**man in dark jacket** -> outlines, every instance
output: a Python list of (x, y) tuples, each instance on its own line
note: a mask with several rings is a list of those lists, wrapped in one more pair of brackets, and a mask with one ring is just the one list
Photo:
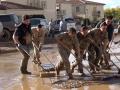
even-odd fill
[(111, 41), (113, 36), (114, 28), (112, 24), (112, 22), (113, 16), (108, 16), (108, 18), (107, 16), (105, 20), (103, 20), (97, 24), (96, 28), (99, 28), (101, 23), (105, 22), (107, 24), (107, 28), (109, 43)]
[(28, 72), (27, 69), (28, 62), (30, 55), (29, 57), (29, 53), (30, 47), (29, 49), (31, 42), (32, 38), (31, 37), (31, 29), (30, 20), (28, 15), (25, 15), (23, 18), (23, 22), (18, 26), (13, 35), (13, 39), (15, 43), (17, 48), (23, 56), (24, 57), (22, 61), (22, 64), (20, 69), (22, 74), (31, 74), (31, 72)]
[(113, 36), (114, 28), (112, 24), (112, 21), (113, 17), (112, 16), (108, 16), (105, 21), (107, 25), (107, 29), (109, 42), (111, 41)]

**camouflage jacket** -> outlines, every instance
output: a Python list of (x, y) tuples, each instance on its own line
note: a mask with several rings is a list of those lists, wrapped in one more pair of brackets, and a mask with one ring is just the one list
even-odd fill
[(67, 34), (69, 33), (63, 33), (59, 34), (56, 38), (56, 39), (58, 42), (58, 47), (61, 47), (66, 48), (64, 46), (59, 43), (59, 41), (63, 44), (68, 48), (70, 49), (68, 50), (72, 50), (72, 49), (76, 51), (77, 52), (79, 52), (79, 43), (77, 37), (78, 36), (76, 36), (72, 38)]
[(39, 46), (39, 45), (44, 43), (44, 39), (45, 33), (43, 29), (42, 29), (39, 31), (36, 30), (39, 28), (33, 28), (32, 31), (32, 42), (38, 46)]
[(87, 49), (89, 45), (91, 42), (89, 39), (89, 35), (87, 34), (88, 35), (83, 35), (80, 31), (79, 33), (78, 31), (77, 36), (79, 43), (80, 46), (79, 46), (81, 50), (83, 50)]
[(102, 31), (99, 29), (94, 29), (90, 31), (89, 34), (88, 34), (91, 39), (95, 41), (93, 42), (98, 46), (103, 46), (99, 48), (106, 49), (107, 47), (109, 42), (108, 38), (108, 34), (107, 31)]

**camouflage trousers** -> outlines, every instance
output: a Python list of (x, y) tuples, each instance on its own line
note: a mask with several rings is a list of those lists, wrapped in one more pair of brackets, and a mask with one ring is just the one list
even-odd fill
[(110, 54), (106, 51), (105, 51), (102, 56), (101, 61), (100, 59), (100, 63), (101, 67), (104, 63), (107, 69), (108, 68), (110, 67), (109, 63), (110, 59)]
[[(73, 73), (72, 72), (71, 68), (70, 67), (69, 57), (71, 52), (72, 51), (65, 49), (67, 48), (62, 47), (58, 47), (59, 52), (62, 59), (60, 62), (59, 61), (56, 67), (58, 70), (63, 70), (65, 67), (66, 72), (69, 74)], [(82, 67), (82, 65), (80, 59), (77, 58), (78, 57), (76, 53), (75, 57), (76, 56), (77, 59), (76, 59), (79, 70), (81, 70), (81, 72), (83, 72)]]
[[(86, 50), (80, 50), (80, 58), (75, 60), (77, 60), (77, 63), (73, 64), (72, 67), (72, 72), (74, 72), (74, 69), (77, 65), (78, 67), (78, 72), (83, 73), (83, 66), (82, 62), (84, 54), (84, 51)], [(76, 57), (78, 57), (77, 54), (76, 55), (75, 53)]]
[(67, 73), (67, 74), (71, 74), (70, 65), (69, 59), (70, 53), (70, 51), (63, 47), (58, 47), (59, 53), (62, 59), (60, 62), (59, 61), (56, 67), (58, 71), (59, 69), (59, 71), (65, 68), (65, 69)]
[(36, 61), (40, 61), (40, 55), (39, 46), (34, 44), (33, 43), (34, 53), (33, 54), (35, 62)]
[(99, 67), (99, 63), (101, 59), (102, 53), (101, 55), (101, 50), (97, 47), (92, 44), (91, 44), (88, 49), (88, 59), (90, 67), (91, 70), (94, 71), (97, 69), (97, 71)]

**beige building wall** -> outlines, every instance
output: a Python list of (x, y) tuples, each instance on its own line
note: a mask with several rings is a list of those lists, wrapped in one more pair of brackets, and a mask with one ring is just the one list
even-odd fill
[(27, 1), (29, 0), (5, 0), (7, 1), (17, 3), (25, 5), (27, 5)]
[(57, 19), (56, 6), (56, 0), (43, 0), (46, 1), (46, 8), (43, 10), (44, 14), (48, 20), (52, 20), (50, 19), (54, 20)]
[[(76, 4), (72, 5), (72, 12), (73, 16), (76, 16), (83, 17), (84, 19), (85, 15), (85, 5), (83, 4), (74, 5)], [(76, 13), (76, 7), (79, 7), (79, 12), (77, 11)]]
[[(53, 19), (54, 21), (57, 17), (56, 10), (56, 0), (6, 0), (8, 1), (21, 4), (25, 5), (29, 5), (34, 6), (40, 8), (41, 8), (41, 1), (45, 1), (45, 8), (44, 6), (43, 10), (38, 11), (38, 13), (42, 11), (41, 15), (42, 14), (44, 14), (47, 19), (49, 20)], [(34, 14), (36, 13), (31, 13), (34, 11), (35, 12), (37, 11), (32, 10), (32, 12), (30, 13)], [(23, 10), (23, 12), (24, 12), (24, 11)]]
[(86, 5), (86, 18), (90, 18), (88, 19), (93, 20), (93, 11), (95, 7), (96, 9), (96, 11), (100, 11), (100, 17), (98, 17), (98, 19), (102, 19), (104, 16), (104, 10), (103, 5)]
[(72, 17), (72, 4), (61, 4), (61, 10), (64, 18), (65, 17)]
[(16, 14), (18, 16), (22, 16), (28, 14), (26, 15), (37, 14), (42, 14), (44, 12), (39, 10), (25, 9), (10, 9), (8, 10), (0, 10), (0, 13), (3, 14)]
[[(67, 3), (62, 3), (61, 6), (61, 11), (63, 12), (63, 16), (66, 17), (72, 17), (77, 16), (85, 18), (89, 18), (92, 22), (94, 20), (93, 11), (95, 8), (97, 14), (97, 11), (100, 11), (100, 17), (97, 17), (97, 20), (102, 19), (104, 16), (104, 6), (102, 5), (89, 4), (85, 5), (84, 3), (84, 5), (78, 4), (72, 4), (74, 5)], [(79, 7), (80, 12), (76, 12), (76, 7)]]

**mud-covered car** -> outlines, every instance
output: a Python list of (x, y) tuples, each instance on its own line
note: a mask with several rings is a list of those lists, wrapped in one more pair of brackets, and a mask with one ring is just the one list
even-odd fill
[(1, 22), (0, 23), (0, 39), (3, 35), (3, 26)]
[(0, 22), (2, 23), (3, 27), (3, 33), (2, 37), (1, 37), (3, 41), (9, 41), (12, 37), (12, 35), (16, 28), (16, 25), (20, 23), (19, 22), (18, 17), (14, 14), (1, 14), (0, 17)]

